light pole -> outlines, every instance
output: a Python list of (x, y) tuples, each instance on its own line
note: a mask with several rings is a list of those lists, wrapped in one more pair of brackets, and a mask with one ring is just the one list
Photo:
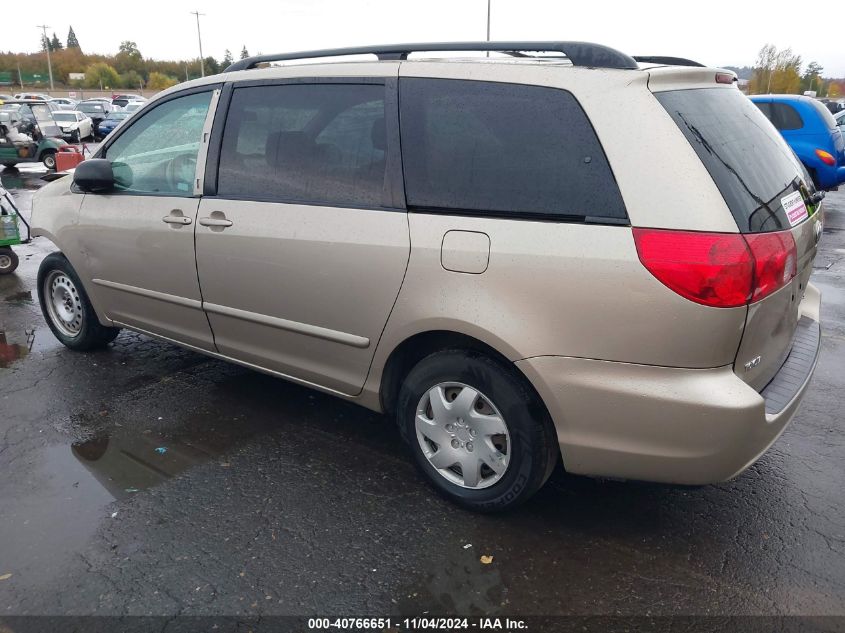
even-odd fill
[[(491, 4), (491, 0), (487, 0), (487, 20), (486, 41), (490, 43), (490, 26)], [(489, 57), (491, 52), (487, 51), (485, 56)]]
[(204, 77), (204, 61), (202, 49), (201, 36), (200, 28), (199, 17), (206, 15), (196, 11), (190, 12), (196, 16), (199, 48), (201, 68), (201, 76)]
[(43, 40), (44, 44), (47, 54), (48, 65), (48, 69), (50, 81), (50, 86), (51, 92), (54, 88), (53, 76), (52, 69), (50, 51), (50, 43), (47, 37), (47, 31), (48, 25), (38, 25), (37, 28), (41, 28), (43, 31)]

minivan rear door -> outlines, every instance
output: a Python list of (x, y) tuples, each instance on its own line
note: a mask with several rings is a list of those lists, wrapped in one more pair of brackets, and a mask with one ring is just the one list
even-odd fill
[(196, 242), (197, 269), (205, 308), (219, 353), (238, 361), (345, 394), (355, 394), (361, 391), (377, 344), (400, 289), (410, 253), (409, 231), (401, 185), (395, 79), (322, 79), (309, 81), (248, 82), (234, 85), (221, 138), (216, 186), (203, 197), (199, 209)]
[(739, 232), (748, 237), (770, 233), (781, 233), (789, 247), (794, 242), (794, 276), (778, 290), (750, 304), (742, 339), (734, 367), (738, 376), (758, 390), (762, 390), (780, 369), (793, 346), (801, 312), (800, 306), (811, 272), (821, 230), (821, 212), (810, 202), (806, 173), (789, 147), (775, 128), (752, 102), (734, 87), (714, 87), (660, 92), (655, 95), (685, 135), (714, 180), (736, 221)]

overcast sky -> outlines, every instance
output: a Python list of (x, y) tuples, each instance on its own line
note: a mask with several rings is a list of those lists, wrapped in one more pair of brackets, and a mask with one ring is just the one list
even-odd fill
[[(195, 17), (189, 12), (197, 9), (206, 15), (201, 18), (203, 53), (221, 59), (227, 47), (236, 58), (244, 44), (252, 54), (355, 45), (416, 41), (481, 40), (485, 39), (487, 0), (139, 0), (78, 5), (78, 12), (65, 0), (44, 0), (14, 14), (13, 23), (3, 25), (0, 50), (37, 51), (39, 39), (35, 24), (49, 24), (63, 42), (71, 23), (85, 52), (115, 53), (121, 40), (134, 40), (145, 57), (176, 59), (198, 56)], [(491, 39), (586, 40), (610, 45), (630, 54), (658, 54), (688, 57), (709, 65), (752, 65), (761, 46), (769, 41), (779, 47), (791, 47), (806, 63), (815, 60), (824, 65), (826, 76), (845, 77), (845, 40), (839, 35), (842, 24), (835, 19), (828, 23), (807, 23), (799, 5), (782, 1), (712, 0), (702, 3), (655, 0), (640, 3), (623, 0), (597, 0), (582, 2), (543, 0), (492, 0)]]

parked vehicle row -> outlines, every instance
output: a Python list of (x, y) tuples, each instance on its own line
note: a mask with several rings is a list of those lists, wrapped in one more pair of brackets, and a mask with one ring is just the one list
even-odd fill
[[(170, 88), (115, 130), (73, 176), (48, 184), (33, 197), (33, 233), (54, 242), (59, 251), (42, 260), (37, 291), (46, 322), (64, 346), (82, 351), (105, 346), (125, 327), (312, 387), (393, 416), (421, 472), (446, 496), (474, 510), (499, 510), (526, 500), (544, 483), (560, 459), (569, 473), (691, 484), (725, 481), (746, 469), (776, 440), (795, 414), (814, 370), (820, 343), (820, 293), (809, 281), (822, 229), (822, 203), (811, 179), (763, 112), (735, 88), (735, 74), (720, 69), (645, 63), (606, 47), (580, 42), (478, 43), (380, 47), (256, 57), (234, 63), (229, 72)], [(445, 50), (520, 52), (510, 59), (408, 59), (409, 53)], [(374, 53), (380, 60), (259, 67), (267, 62), (356, 55)], [(538, 49), (569, 57), (570, 66), (530, 55)], [(626, 103), (624, 118), (609, 103)]]

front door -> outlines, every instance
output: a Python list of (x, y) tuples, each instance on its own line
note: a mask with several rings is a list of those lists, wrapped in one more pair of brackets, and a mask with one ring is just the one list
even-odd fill
[(354, 83), (321, 79), (319, 83), (296, 83), (234, 87), (222, 141), (216, 196), (205, 196), (200, 204), (196, 234), (197, 265), (205, 306), (219, 352), (243, 362), (347, 394), (356, 394), (362, 388), (374, 351), (401, 286), (410, 251), (408, 223), (396, 190), (396, 179), (399, 172), (395, 94), (382, 80)]
[(79, 236), (90, 277), (85, 281), (95, 303), (107, 317), (115, 322), (207, 350), (214, 351), (212, 334), (202, 307), (194, 254), (194, 229), (199, 201), (196, 172), (198, 156), (204, 156), (212, 102), (216, 100), (216, 93), (210, 89), (167, 99), (128, 125), (101, 156), (111, 162), (117, 184), (116, 190), (107, 194), (86, 194), (80, 212)]

